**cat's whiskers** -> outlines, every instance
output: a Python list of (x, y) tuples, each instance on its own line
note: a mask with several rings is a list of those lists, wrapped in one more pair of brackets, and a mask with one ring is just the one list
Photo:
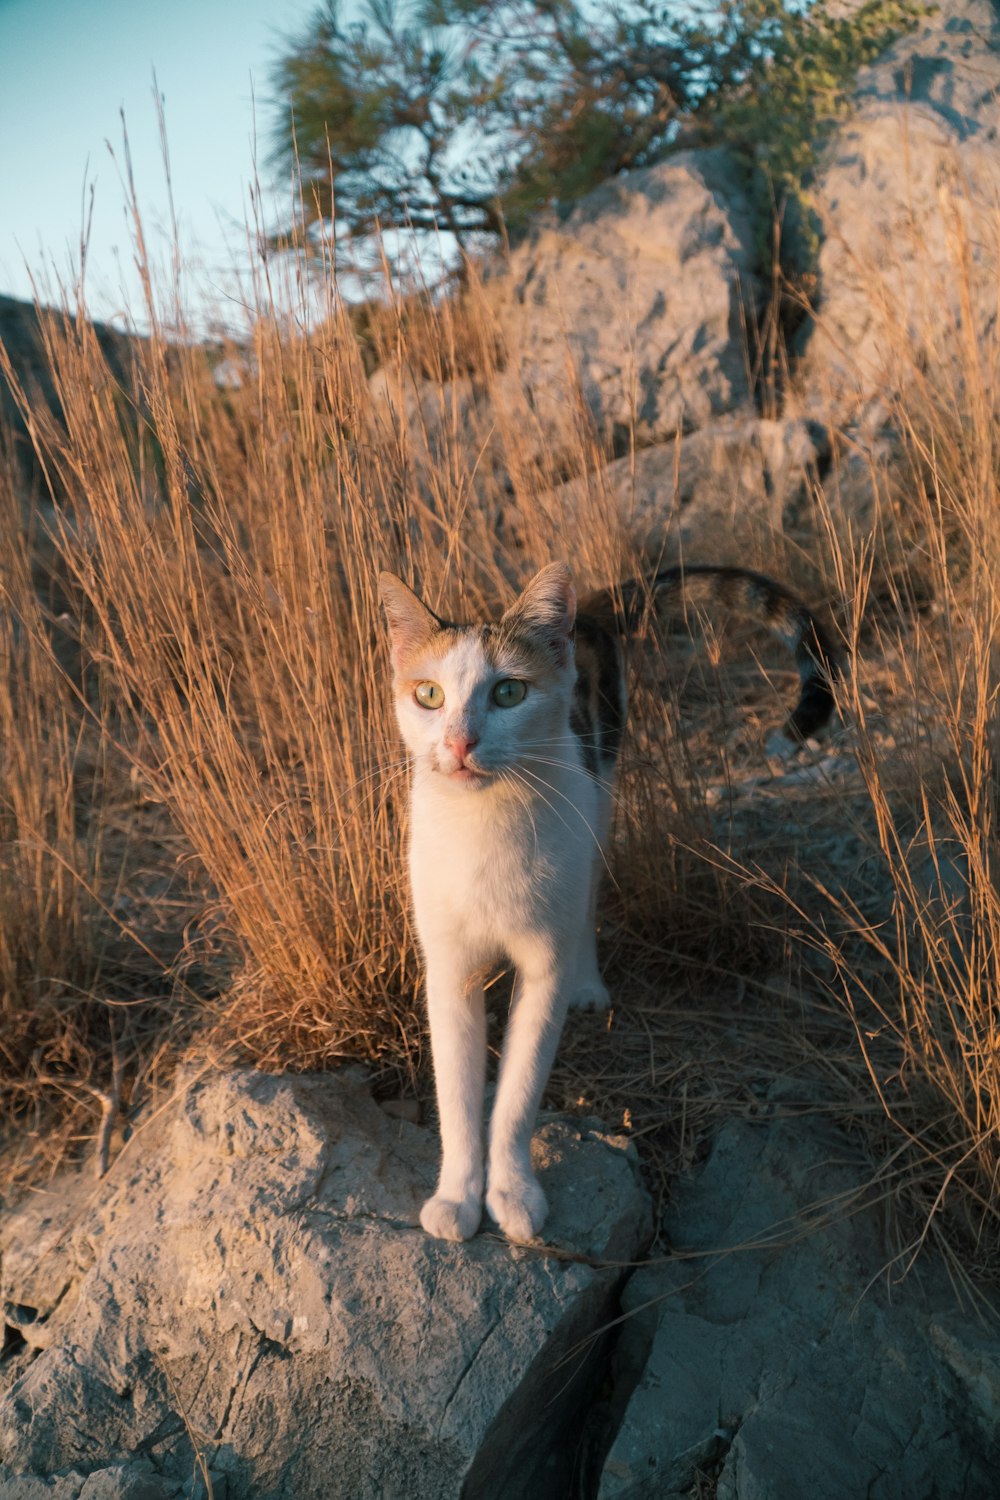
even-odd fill
[[(531, 772), (526, 766), (522, 765), (513, 769), (515, 774), (522, 778), (526, 776), (531, 777), (531, 783), (536, 782), (565, 801), (582, 822), (590, 835), (606, 869), (613, 879), (612, 872), (600, 839), (592, 825), (570, 796), (547, 781), (539, 774)], [(530, 783), (525, 783), (555, 814), (568, 830), (570, 825), (558, 810), (538, 788)]]
[(500, 769), (497, 774), (499, 780), (509, 787), (512, 792), (524, 806), (530, 822), (534, 847), (534, 856), (538, 854), (538, 834), (532, 801), (532, 793), (530, 788), (526, 786), (516, 778), (511, 769)]
[[(520, 782), (527, 791), (529, 798), (537, 797), (550, 809), (568, 831), (572, 831), (571, 826), (558, 810), (539, 789), (525, 778), (524, 768), (510, 767), (510, 774)], [(593, 831), (585, 818), (583, 820), (589, 832), (593, 835)], [(549, 790), (556, 790), (550, 786)]]
[(615, 782), (590, 771), (586, 767), (544, 756), (532, 754), (527, 758), (534, 764), (545, 765), (568, 771), (586, 778), (615, 800), (620, 800), (621, 794)]
[(336, 802), (345, 797), (356, 788), (383, 775), (392, 770), (394, 778), (402, 773), (406, 768), (409, 762), (407, 757), (403, 757), (396, 760), (381, 764), (343, 787), (339, 788), (331, 794), (331, 801)]
[[(404, 776), (409, 766), (408, 758), (404, 757), (380, 766), (331, 793), (329, 798), (322, 806), (322, 811), (325, 816), (334, 806), (340, 810), (340, 805), (352, 792), (370, 782), (376, 783), (367, 789), (369, 794), (373, 796), (376, 792), (385, 792), (390, 785)], [(351, 816), (355, 808), (345, 809), (342, 815)]]
[[(613, 796), (616, 792), (615, 782), (578, 764), (571, 750), (569, 757), (565, 760), (553, 758), (547, 760), (542, 756), (532, 754), (529, 759), (574, 771), (579, 774), (587, 776), (591, 781)], [(576, 734), (568, 736), (552, 736), (539, 739), (519, 741), (519, 748), (528, 750), (567, 747), (584, 743)]]

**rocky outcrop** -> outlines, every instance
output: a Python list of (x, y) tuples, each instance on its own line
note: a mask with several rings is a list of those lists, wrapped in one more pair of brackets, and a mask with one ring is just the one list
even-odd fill
[(462, 1245), (432, 1240), (416, 1226), (417, 1208), (435, 1175), (435, 1136), (375, 1105), (362, 1083), (340, 1076), (278, 1078), (240, 1071), (196, 1080), (142, 1127), (103, 1181), (67, 1176), (5, 1218), (0, 1236), (6, 1344), (0, 1367), (0, 1500), (356, 1500), (534, 1500), (598, 1494), (601, 1500), (679, 1500), (711, 1477), (722, 1500), (970, 1498), (989, 1494), (999, 1458), (1000, 1336), (958, 1314), (953, 1293), (931, 1263), (897, 1285), (869, 1172), (843, 1135), (773, 1090), (760, 1121), (724, 1125), (701, 1171), (677, 1187), (665, 1225), (672, 1251), (624, 1279), (649, 1240), (649, 1209), (628, 1144), (584, 1123), (550, 1118), (537, 1133), (534, 1156), (552, 1206), (546, 1246), (513, 1247), (489, 1231)]
[(841, 1132), (815, 1120), (783, 1119), (780, 1088), (770, 1103), (780, 1118), (759, 1124), (733, 1120), (722, 1129), (700, 1174), (678, 1188), (666, 1223), (675, 1259), (636, 1273), (625, 1291), (626, 1321), (615, 1359), (621, 1418), (600, 1484), (600, 1500), (675, 1500), (692, 1495), (698, 1475), (712, 1475), (720, 1500), (839, 1500), (862, 1495), (874, 1500), (977, 1500), (995, 1489), (1000, 1452), (1000, 1338), (995, 1327), (960, 1316), (947, 1279), (925, 1261), (918, 1275), (901, 1278), (909, 1257), (893, 1258), (886, 1248), (879, 1204), (866, 1170)]
[(543, 428), (560, 433), (567, 411), (574, 420), (582, 397), (603, 439), (633, 430), (639, 443), (662, 441), (705, 424), (715, 416), (750, 401), (742, 336), (743, 314), (763, 297), (755, 266), (753, 225), (739, 170), (722, 149), (680, 152), (658, 165), (611, 180), (582, 199), (563, 220), (544, 220), (529, 241), (513, 252), (508, 272), (497, 281), (497, 314), (509, 355), (504, 381), (525, 391)]
[[(642, 496), (645, 469), (672, 476), (676, 439), (683, 433), (680, 492), (708, 490), (691, 468), (732, 482), (731, 506), (755, 528), (770, 523), (791, 472), (794, 489), (802, 468), (796, 453), (774, 459), (770, 422), (751, 432), (757, 417), (747, 376), (747, 316), (764, 298), (753, 249), (755, 233), (744, 177), (723, 150), (690, 150), (602, 185), (561, 219), (553, 213), (486, 283), (487, 305), (507, 362), (487, 379), (468, 375), (443, 387), (382, 369), (372, 386), (408, 424), (434, 463), (444, 443), (468, 441), (478, 462), (505, 435), (498, 463), (511, 470), (521, 454), (557, 477), (578, 476), (598, 452), (652, 449), (658, 456), (638, 459), (629, 491)], [(830, 487), (848, 505), (857, 491), (863, 509), (872, 499), (869, 452), (879, 447), (886, 422), (885, 399), (916, 372), (934, 372), (935, 387), (959, 380), (996, 334), (1000, 176), (1000, 17), (990, 0), (942, 0), (857, 78), (851, 112), (824, 150), (809, 196), (820, 233), (815, 311), (795, 339), (780, 426), (801, 417), (821, 428), (848, 430), (853, 454)], [(713, 535), (736, 546), (722, 506), (712, 517)], [(580, 433), (590, 421), (597, 437), (594, 453), (582, 454)]]
[(905, 376), (895, 352), (902, 343), (916, 366), (958, 361), (996, 328), (997, 210), (1000, 205), (1000, 16), (990, 0), (939, 0), (913, 33), (900, 39), (858, 77), (851, 115), (826, 149), (811, 196), (823, 230), (818, 266), (817, 324), (808, 332), (800, 368), (807, 410), (845, 416)]
[(486, 379), (463, 377), (440, 387), (403, 371), (381, 368), (372, 377), (371, 390), (384, 409), (407, 422), (420, 450), (426, 444), (433, 461), (448, 436), (464, 435), (476, 448), (495, 427), (515, 435), (515, 446), (547, 468), (577, 468), (582, 407), (604, 452), (633, 439), (642, 447), (706, 425), (720, 413), (752, 408), (745, 353), (744, 324), (764, 297), (755, 265), (753, 224), (740, 172), (724, 150), (684, 150), (655, 166), (610, 180), (580, 200), (565, 218), (547, 215), (502, 268), (495, 268), (484, 283), (485, 310), (504, 352), (500, 368)]
[(434, 1133), (383, 1113), (362, 1086), (335, 1076), (284, 1079), (244, 1071), (198, 1082), (141, 1129), (101, 1184), (77, 1178), (35, 1195), (2, 1228), (2, 1288), (7, 1329), (0, 1410), (0, 1498), (23, 1500), (37, 1492), (73, 1500), (161, 1500), (213, 1488), (216, 1500), (351, 1497), (529, 1497), (585, 1406), (603, 1345), (595, 1335), (614, 1313), (622, 1273), (614, 1264), (635, 1258), (649, 1238), (649, 1212), (630, 1148), (620, 1139), (561, 1119), (542, 1125), (535, 1142), (536, 1163), (551, 1204), (548, 1250), (516, 1250), (494, 1234), (459, 1245), (429, 1239), (417, 1226), (418, 1206), (434, 1182), (437, 1148)]

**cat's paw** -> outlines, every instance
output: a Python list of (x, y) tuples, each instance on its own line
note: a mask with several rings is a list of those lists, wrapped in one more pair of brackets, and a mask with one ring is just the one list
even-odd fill
[(570, 1009), (587, 1011), (604, 1012), (610, 1007), (610, 993), (598, 976), (597, 978), (581, 981), (571, 989), (568, 1004)]
[(436, 1194), (425, 1202), (420, 1213), (421, 1226), (430, 1236), (455, 1241), (464, 1241), (472, 1238), (479, 1229), (482, 1216), (482, 1205), (478, 1198), (470, 1197), (457, 1201)]
[(534, 1238), (540, 1230), (548, 1213), (548, 1205), (543, 1190), (533, 1177), (502, 1187), (491, 1187), (487, 1194), (486, 1205), (487, 1212), (511, 1241), (525, 1242)]

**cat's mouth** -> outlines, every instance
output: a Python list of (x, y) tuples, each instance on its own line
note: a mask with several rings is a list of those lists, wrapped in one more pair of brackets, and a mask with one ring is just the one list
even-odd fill
[(447, 770), (439, 765), (438, 770), (451, 782), (465, 784), (485, 784), (494, 779), (494, 772), (465, 763), (451, 770)]

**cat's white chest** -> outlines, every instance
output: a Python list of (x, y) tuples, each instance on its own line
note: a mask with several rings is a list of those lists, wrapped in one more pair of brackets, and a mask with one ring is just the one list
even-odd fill
[(588, 808), (567, 804), (561, 815), (543, 803), (496, 799), (484, 794), (436, 795), (433, 787), (417, 788), (412, 810), (411, 877), (416, 919), (424, 943), (447, 936), (481, 952), (484, 960), (508, 949), (511, 939), (531, 933), (554, 932), (573, 920), (585, 897), (593, 846)]

